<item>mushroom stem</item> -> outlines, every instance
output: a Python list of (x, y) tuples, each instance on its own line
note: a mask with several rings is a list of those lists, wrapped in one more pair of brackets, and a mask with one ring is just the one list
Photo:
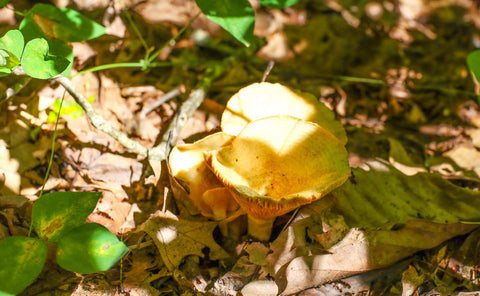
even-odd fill
[(233, 220), (229, 219), (228, 218), (222, 221), (219, 221), (219, 227), (221, 232), (224, 237), (229, 237), (236, 241), (240, 240), (241, 236), (245, 234), (247, 230), (247, 220), (246, 215), (242, 215)]
[(262, 241), (268, 241), (271, 235), (273, 224), (275, 220), (275, 217), (266, 219), (260, 219), (253, 217), (250, 215), (248, 215), (248, 234), (253, 237)]

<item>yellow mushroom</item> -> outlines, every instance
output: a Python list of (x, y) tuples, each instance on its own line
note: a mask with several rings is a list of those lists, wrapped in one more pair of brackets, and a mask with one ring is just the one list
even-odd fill
[(268, 240), (275, 217), (286, 213), (300, 206), (317, 200), (345, 182), (350, 172), (346, 151), (344, 143), (327, 130), (317, 124), (287, 115), (278, 115), (252, 121), (246, 125), (232, 141), (219, 149), (205, 152), (205, 158), (214, 173), (231, 192), (238, 203), (248, 214), (248, 228), (249, 234), (261, 240)]
[(255, 83), (243, 88), (231, 97), (227, 103), (226, 108), (222, 116), (221, 123), (222, 131), (234, 135), (238, 135), (248, 123), (254, 120), (271, 116), (283, 114), (288, 115), (316, 123), (336, 136), (343, 145), (347, 142), (346, 134), (340, 122), (334, 120), (334, 113), (323, 104), (319, 102), (317, 98), (311, 94), (294, 90), (280, 84), (264, 83)]
[(210, 208), (210, 212), (204, 216), (210, 217), (219, 222), (219, 226), (221, 233), (225, 236), (233, 237), (238, 239), (241, 234), (241, 225), (235, 225), (235, 223), (229, 223), (246, 213), (243, 210), (235, 200), (230, 191), (224, 187), (219, 187), (205, 191), (202, 197), (203, 202)]
[[(208, 190), (219, 187), (223, 187), (223, 185), (211, 171), (205, 162), (203, 154), (205, 151), (216, 150), (229, 143), (234, 137), (225, 133), (221, 132), (206, 137), (192, 144), (177, 145), (172, 150), (169, 157), (169, 164), (171, 176), (182, 186), (176, 186), (174, 181), (172, 185), (176, 199), (184, 203), (191, 214), (198, 214), (197, 210), (205, 216), (212, 217), (212, 212), (211, 205), (207, 204), (202, 198), (203, 194)], [(189, 202), (194, 205), (189, 207)]]

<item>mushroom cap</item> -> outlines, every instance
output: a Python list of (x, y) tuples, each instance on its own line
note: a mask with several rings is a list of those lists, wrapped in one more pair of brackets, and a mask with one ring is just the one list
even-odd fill
[(334, 113), (323, 104), (319, 102), (317, 98), (311, 94), (291, 89), (278, 83), (274, 84), (266, 82), (255, 83), (241, 89), (230, 98), (222, 115), (221, 124), (222, 131), (234, 135), (239, 134), (242, 129), (250, 122), (257, 119), (283, 114), (288, 115), (316, 123), (333, 134), (340, 140), (342, 144), (346, 144), (347, 140), (346, 134), (340, 122), (335, 119)]
[(325, 129), (314, 123), (286, 115), (278, 115), (252, 121), (228, 144), (217, 150), (205, 152), (205, 158), (214, 173), (233, 194), (238, 203), (242, 206), (249, 215), (259, 219), (265, 219), (275, 217), (286, 213), (304, 204), (310, 203), (322, 197), (346, 181), (350, 173), (346, 149), (341, 141)]
[(177, 196), (186, 192), (186, 197), (191, 200), (193, 204), (202, 214), (211, 213), (210, 206), (205, 203), (202, 199), (204, 192), (212, 188), (223, 187), (223, 185), (211, 171), (204, 160), (203, 152), (218, 149), (231, 142), (234, 137), (223, 132), (219, 132), (208, 136), (192, 144), (183, 144), (175, 146), (172, 150), (169, 157), (169, 164), (172, 176), (177, 179), (186, 191), (174, 190), (177, 199), (185, 196)]

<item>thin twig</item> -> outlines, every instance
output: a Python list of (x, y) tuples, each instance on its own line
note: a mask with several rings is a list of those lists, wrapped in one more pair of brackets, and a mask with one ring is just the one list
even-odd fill
[[(197, 88), (191, 92), (189, 97), (187, 99), (182, 105), (180, 109), (177, 113), (175, 117), (171, 122), (163, 136), (162, 141), (156, 146), (150, 149), (149, 154), (149, 159), (157, 160), (161, 160), (165, 159), (165, 153), (168, 142), (175, 143), (178, 136), (180, 132), (185, 125), (187, 121), (193, 114), (198, 108), (203, 101), (205, 97), (205, 89), (201, 88)], [(174, 131), (170, 137), (170, 131)]]
[(83, 109), (85, 111), (86, 115), (94, 127), (103, 132), (111, 136), (131, 152), (136, 153), (147, 158), (148, 154), (148, 149), (140, 143), (129, 138), (128, 135), (119, 130), (115, 128), (95, 111), (88, 101), (74, 88), (69, 79), (62, 75), (60, 75), (53, 78), (56, 81), (62, 85), (67, 91)]
[(267, 67), (263, 75), (261, 82), (265, 82), (268, 76), (273, 68), (275, 64), (275, 61), (271, 60), (268, 63)]
[(160, 98), (156, 101), (148, 106), (146, 106), (141, 110), (140, 114), (141, 118), (144, 117), (157, 108), (166, 102), (178, 96), (182, 93), (182, 87), (180, 86), (178, 87), (177, 87), (165, 94)]
[(203, 101), (205, 97), (205, 89), (201, 88), (193, 90), (176, 115), (167, 129), (160, 144), (150, 149), (144, 146), (137, 141), (130, 139), (128, 135), (119, 130), (114, 127), (96, 112), (84, 96), (77, 92), (69, 79), (64, 76), (60, 75), (52, 78), (62, 85), (66, 90), (83, 109), (87, 117), (94, 127), (112, 137), (125, 147), (129, 151), (137, 154), (143, 157), (148, 157), (149, 159), (161, 161), (166, 158), (166, 148), (169, 143), (169, 137), (170, 131), (175, 131), (170, 142), (174, 143), (181, 129), (185, 126), (186, 122), (193, 114)]

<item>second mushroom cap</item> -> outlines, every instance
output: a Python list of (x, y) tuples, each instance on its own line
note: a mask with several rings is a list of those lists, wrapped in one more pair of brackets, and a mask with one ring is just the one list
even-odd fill
[(317, 98), (311, 94), (292, 89), (277, 83), (261, 82), (263, 83), (255, 83), (241, 89), (230, 98), (223, 113), (221, 121), (221, 127), (223, 131), (229, 134), (236, 135), (250, 122), (262, 118), (283, 114), (288, 115), (316, 123), (333, 134), (344, 144), (347, 142), (347, 136), (340, 122), (335, 120), (334, 113), (323, 104), (319, 102)]

